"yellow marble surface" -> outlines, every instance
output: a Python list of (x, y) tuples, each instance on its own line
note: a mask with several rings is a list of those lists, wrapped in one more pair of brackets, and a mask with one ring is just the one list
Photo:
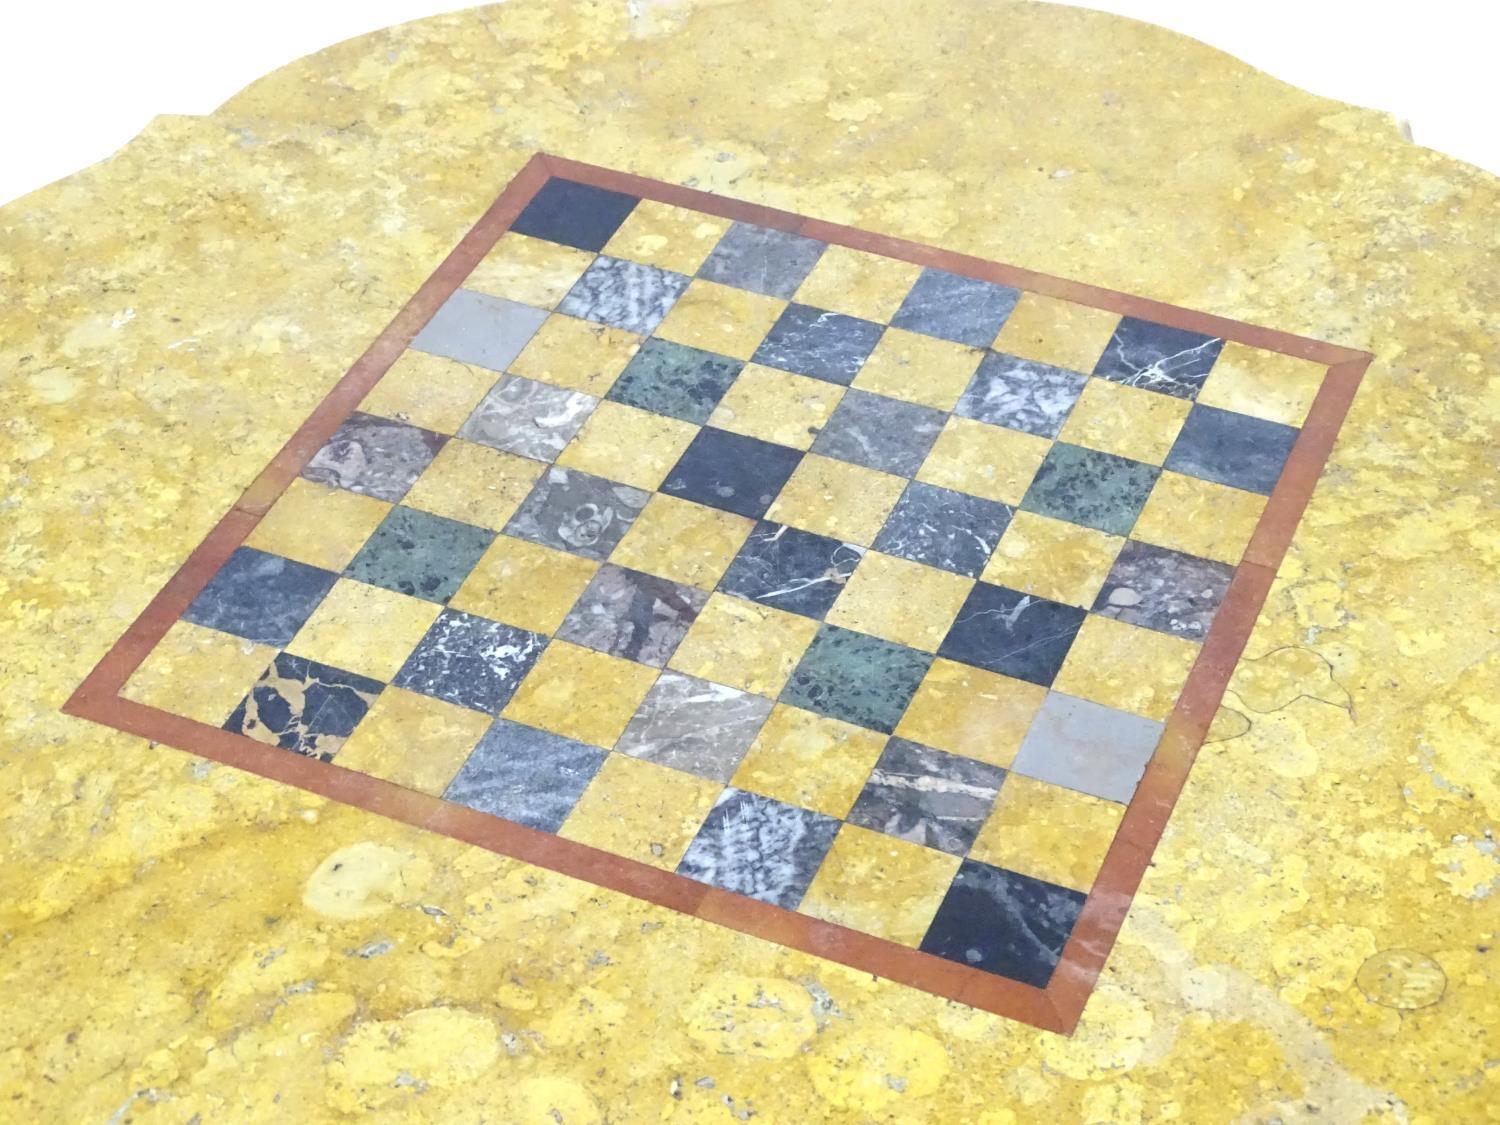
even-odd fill
[(785, 704), (776, 705), (732, 777), (733, 786), (769, 796), (797, 806), (842, 819), (852, 806), (888, 740), (874, 731)]
[[(1386, 116), (1308, 95), (1184, 37), (1107, 15), (1037, 4), (564, 3), (520, 0), (362, 37), (270, 74), (207, 118), (160, 117), (114, 158), (0, 210), (0, 481), (0, 676), (3, 957), (0, 1103), (13, 1121), (714, 1121), (1143, 1122), (1466, 1122), (1492, 1119), (1500, 1094), (1495, 825), (1500, 537), (1493, 503), (1500, 191), (1494, 178), (1411, 144)], [(1064, 1040), (60, 715), (68, 692), (536, 147), (1373, 350), (1378, 356), (1077, 1035)], [(559, 285), (556, 258), (525, 276)]]

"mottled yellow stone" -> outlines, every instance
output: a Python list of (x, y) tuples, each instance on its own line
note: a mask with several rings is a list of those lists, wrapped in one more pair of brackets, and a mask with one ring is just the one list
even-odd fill
[(444, 434), (455, 434), (478, 403), (500, 378), (500, 372), (415, 350), (407, 350), (401, 354), (361, 402), (360, 409), (365, 412), (402, 421)]
[(886, 736), (852, 724), (783, 704), (776, 704), (730, 782), (735, 786), (840, 819), (848, 813), (885, 745)]
[(431, 697), (388, 685), (335, 756), (336, 764), (425, 793), (441, 794), (490, 725), (492, 717)]
[(1240, 562), (1263, 512), (1266, 501), (1265, 496), (1164, 470), (1158, 479), (1131, 532), (1134, 539), (1234, 565)]
[(935, 651), (944, 639), (974, 583), (972, 579), (871, 550), (865, 554), (825, 618), (828, 622), (928, 652)]
[(674, 869), (723, 788), (720, 783), (621, 754), (609, 754), (559, 830), (560, 836), (667, 870)]
[(941, 658), (933, 662), (897, 727), (896, 735), (933, 747), (1003, 767), (1009, 767), (1047, 692), (1044, 687)]
[(1315, 362), (1230, 341), (1226, 343), (1197, 396), (1200, 403), (1294, 426), (1301, 426), (1324, 379), (1328, 368)]
[(392, 679), (440, 612), (441, 606), (350, 579), (339, 579), (286, 647), (290, 653), (386, 682)]
[(558, 304), (594, 259), (594, 254), (555, 243), (507, 231), (465, 280), (464, 287), (549, 310)]
[(543, 324), (507, 369), (512, 374), (600, 397), (607, 392), (638, 349), (643, 338), (635, 333), (554, 312)]
[(505, 718), (608, 749), (614, 744), (656, 678), (658, 670), (555, 639), (551, 641), (502, 712)]
[(1110, 618), (1090, 615), (1083, 623), (1054, 682), (1053, 689), (1157, 720), (1165, 720), (1170, 714), (1193, 665), (1202, 648), (1191, 641)]
[(960, 864), (961, 858), (849, 824), (843, 825), (798, 908), (800, 912), (912, 947), (919, 946)]
[(845, 541), (868, 546), (879, 532), (905, 487), (906, 480), (890, 474), (814, 454), (807, 454), (798, 465), (767, 513), (767, 518)]
[(788, 303), (782, 300), (695, 278), (679, 298), (654, 333), (661, 338), (747, 361)]
[(652, 200), (641, 200), (604, 247), (603, 253), (609, 256), (639, 262), (692, 276), (696, 272), (730, 225), (730, 220)]
[(391, 504), (374, 498), (299, 478), (294, 479), (246, 539), (246, 545), (311, 565), (338, 572), (344, 569), (392, 508)]
[(120, 692), (125, 698), (216, 726), (224, 722), (276, 656), (276, 649), (181, 620), (175, 622)]
[(712, 426), (800, 449), (809, 448), (844, 394), (844, 388), (829, 382), (753, 364), (747, 364), (707, 421)]
[(537, 462), (483, 445), (455, 438), (448, 441), (403, 498), (404, 505), (474, 525), (497, 530), (502, 529), (528, 494), (545, 467)]
[(1012, 772), (1006, 776), (994, 808), (970, 850), (973, 859), (1076, 890), (1088, 892), (1124, 814), (1124, 806)]
[(823, 253), (796, 293), (796, 300), (800, 303), (885, 324), (895, 315), (921, 272), (918, 265), (831, 244)]
[(949, 418), (917, 476), (921, 481), (1013, 505), (1020, 502), (1052, 444), (1048, 439), (954, 415)]
[(1120, 319), (1116, 313), (1034, 293), (1024, 292), (992, 344), (995, 350), (1023, 358), (1083, 373), (1091, 373), (1103, 353)]
[(617, 402), (605, 401), (599, 403), (583, 426), (558, 457), (556, 463), (560, 466), (579, 470), (649, 491), (657, 488), (676, 464), (700, 428), (693, 424)]
[(668, 662), (670, 668), (718, 683), (774, 698), (781, 690), (819, 628), (813, 619), (721, 594), (713, 594)]
[(986, 581), (1068, 604), (1091, 608), (1125, 539), (1092, 529), (1026, 511), (1016, 511), (981, 576)]
[(713, 590), (755, 526), (755, 521), (658, 492), (654, 494), (611, 554), (611, 562), (707, 590)]
[(599, 567), (598, 562), (501, 534), (494, 540), (449, 603), (453, 608), (544, 634), (550, 634), (558, 628)]
[(852, 383), (854, 387), (942, 410), (951, 410), (970, 382), (983, 356), (983, 350), (895, 328), (888, 327)]
[(1191, 407), (1189, 401), (1165, 394), (1096, 378), (1089, 380), (1060, 431), (1060, 440), (1154, 465), (1160, 465), (1170, 450)]

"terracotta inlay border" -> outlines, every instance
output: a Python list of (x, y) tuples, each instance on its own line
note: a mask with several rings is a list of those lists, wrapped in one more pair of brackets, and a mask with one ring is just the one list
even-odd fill
[[(329, 393), (69, 698), (63, 711), (324, 796), (978, 1008), (1063, 1034), (1072, 1033), (1106, 960), (1318, 479), (1371, 357), (1368, 353), (883, 235), (549, 155), (534, 155), (461, 241)], [(556, 175), (707, 213), (808, 235), (823, 241), (1019, 288), (1328, 365), (1328, 371), (1154, 754), (1122, 821), (1048, 987), (1041, 989), (739, 895), (369, 776), (302, 756), (124, 698), (119, 693), (143, 660), (280, 495), (506, 230), (538, 189)]]

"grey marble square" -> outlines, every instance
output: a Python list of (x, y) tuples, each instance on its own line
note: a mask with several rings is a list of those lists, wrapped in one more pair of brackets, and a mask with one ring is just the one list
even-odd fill
[(607, 752), (558, 735), (506, 720), (497, 718), (443, 794), (444, 799), (544, 831), (556, 833), (607, 756)]
[(618, 752), (721, 782), (729, 780), (773, 708), (772, 700), (669, 670), (657, 680), (615, 747)]
[(582, 646), (658, 668), (665, 665), (709, 597), (706, 592), (613, 564), (605, 564), (595, 575), (556, 633), (560, 638)]
[(726, 787), (677, 867), (678, 874), (789, 909), (796, 909), (830, 847), (840, 824), (836, 819), (742, 790)]
[(1201, 643), (1206, 637), (1214, 617), (1234, 575), (1234, 566), (1131, 540), (1121, 550), (1097, 598), (1092, 612)]
[(1087, 383), (1088, 375), (1000, 353), (990, 353), (985, 357), (955, 408), (955, 413), (981, 421), (1051, 438), (1056, 436)]
[(638, 333), (649, 334), (655, 329), (689, 284), (691, 278), (678, 273), (643, 264), (600, 255), (586, 270), (558, 306), (558, 312)]
[(850, 823), (960, 856), (966, 854), (991, 810), (1006, 772), (1001, 768), (920, 745), (903, 739), (891, 738), (846, 820)]
[(481, 712), (496, 714), (506, 705), (547, 644), (544, 636), (471, 614), (444, 609), (392, 681), (400, 687)]
[(414, 349), (501, 372), (513, 361), (546, 319), (548, 312), (505, 299), (465, 289), (457, 289), (445, 302), (411, 343)]
[(909, 478), (918, 471), (942, 429), (946, 415), (940, 411), (850, 387), (812, 446), (815, 453)]
[(1012, 772), (1126, 805), (1130, 801), (1162, 733), (1162, 723), (1057, 692), (1050, 692), (1036, 715), (1011, 766)]
[(847, 386), (852, 382), (885, 331), (882, 325), (854, 317), (794, 303), (786, 307), (753, 356), (753, 362)]
[(604, 560), (619, 542), (650, 498), (647, 492), (575, 470), (552, 467), (543, 474), (504, 530), (506, 534), (593, 559)]
[(1013, 288), (928, 268), (918, 278), (891, 322), (895, 327), (976, 347), (988, 347), (993, 341), (1019, 299), (1019, 291)]
[(876, 550), (970, 577), (978, 577), (1012, 518), (1012, 509), (1001, 503), (912, 480), (906, 488), (874, 543)]
[(593, 396), (508, 374), (500, 380), (479, 403), (459, 431), (459, 437), (532, 459), (549, 462), (556, 458), (596, 408), (599, 400)]
[(1096, 365), (1093, 374), (1124, 385), (1139, 387), (1187, 399), (1195, 399), (1224, 346), (1224, 339), (1124, 316)]
[(445, 436), (412, 425), (354, 411), (307, 464), (300, 475), (305, 479), (393, 502), (399, 501), (445, 444)]
[(782, 299), (790, 299), (816, 263), (826, 246), (821, 241), (791, 233), (744, 223), (733, 223), (699, 270), (698, 277)]

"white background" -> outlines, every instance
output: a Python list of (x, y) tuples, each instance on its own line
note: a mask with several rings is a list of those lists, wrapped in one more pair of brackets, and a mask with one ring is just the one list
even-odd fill
[[(433, 0), (258, 0), (245, 6), (216, 0), (7, 0), (0, 22), (0, 202), (5, 202), (103, 158), (132, 138), (156, 113), (206, 114), (256, 78), (307, 53), (384, 26), (470, 5)], [(1500, 31), (1500, 4), (1493, 0), (1421, 0), (1416, 4), (1359, 0), (1098, 0), (1086, 5), (1167, 26), (1219, 47), (1286, 81), (1323, 95), (1390, 112), (1409, 123), (1416, 141), (1500, 173), (1500, 101), (1495, 78)], [(905, 0), (842, 0), (846, 2), (900, 3)]]

